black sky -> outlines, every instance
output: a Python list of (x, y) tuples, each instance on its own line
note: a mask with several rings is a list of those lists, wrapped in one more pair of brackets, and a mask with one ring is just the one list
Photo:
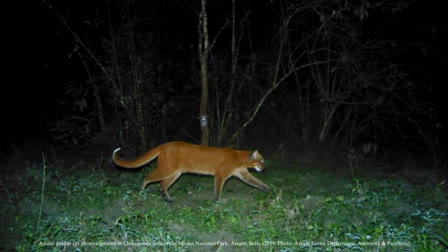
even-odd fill
[[(63, 113), (58, 105), (58, 98), (63, 95), (64, 87), (67, 83), (81, 80), (85, 77), (79, 59), (70, 55), (73, 50), (73, 37), (65, 30), (60, 21), (48, 7), (40, 1), (33, 1), (30, 5), (23, 6), (19, 3), (8, 10), (16, 14), (8, 19), (6, 41), (7, 39), (6, 56), (6, 77), (3, 83), (2, 102), (3, 118), (2, 122), (4, 135), (2, 142), (3, 146), (33, 138), (45, 138), (48, 134), (48, 123), (60, 117)], [(448, 85), (446, 75), (448, 70), (447, 35), (446, 9), (442, 1), (433, 1), (417, 0), (406, 12), (397, 14), (393, 24), (388, 26), (383, 35), (385, 39), (415, 43), (415, 47), (409, 46), (404, 49), (400, 60), (422, 81), (428, 81), (427, 85), (433, 89), (430, 98), (440, 113), (443, 124), (447, 123), (448, 113), (445, 86)], [(74, 16), (82, 14), (89, 5), (85, 2), (79, 2), (79, 9), (63, 10), (61, 14)], [(179, 14), (162, 13), (168, 20), (177, 18)]]

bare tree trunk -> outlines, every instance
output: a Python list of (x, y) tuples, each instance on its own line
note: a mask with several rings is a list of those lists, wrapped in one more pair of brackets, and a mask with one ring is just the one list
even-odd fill
[(209, 44), (207, 19), (206, 4), (206, 0), (201, 0), (201, 10), (199, 20), (199, 25), (198, 29), (199, 35), (199, 55), (201, 74), (201, 89), (200, 112), (200, 116), (201, 138), (201, 145), (208, 145), (209, 139), (209, 129), (207, 112), (208, 96), (208, 72), (207, 68), (208, 60)]
[(133, 92), (133, 96), (135, 104), (135, 111), (137, 123), (137, 129), (140, 140), (141, 146), (143, 150), (146, 148), (145, 120), (143, 112), (142, 92), (142, 79), (138, 70), (138, 65), (137, 61), (138, 61), (136, 53), (136, 48), (134, 38), (133, 24), (134, 20), (129, 20), (130, 24), (129, 25), (129, 33), (128, 31), (129, 39), (129, 44), (131, 53), (130, 57), (132, 74)]

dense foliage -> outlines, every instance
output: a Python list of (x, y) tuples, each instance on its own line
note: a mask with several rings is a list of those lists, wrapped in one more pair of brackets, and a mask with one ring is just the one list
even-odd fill
[[(369, 145), (388, 154), (393, 149), (427, 154), (434, 166), (439, 166), (441, 159), (439, 137), (440, 124), (424, 96), (425, 88), (400, 61), (408, 44), (387, 38), (388, 26), (413, 3), (408, 1), (379, 2), (369, 1), (357, 2), (341, 0), (337, 1), (214, 1), (207, 4), (211, 48), (209, 52), (209, 96), (210, 144), (223, 146), (246, 142), (262, 137), (274, 149), (311, 146), (317, 144), (342, 146), (346, 149), (361, 149)], [(132, 145), (143, 149), (168, 140), (185, 140), (199, 143), (199, 102), (200, 90), (198, 52), (198, 28), (199, 2), (165, 1), (97, 1), (86, 12), (81, 3), (74, 5), (52, 6), (62, 30), (74, 38), (72, 56), (84, 69), (85, 77), (66, 87), (66, 94), (61, 100), (62, 118), (52, 125), (53, 136), (58, 142), (77, 147)], [(83, 10), (82, 15), (69, 15)]]

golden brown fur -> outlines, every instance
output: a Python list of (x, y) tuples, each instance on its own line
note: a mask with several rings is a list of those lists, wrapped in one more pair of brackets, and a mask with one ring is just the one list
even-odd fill
[(264, 167), (263, 158), (258, 151), (251, 152), (235, 150), (228, 148), (219, 148), (197, 145), (184, 142), (168, 142), (152, 149), (132, 160), (122, 159), (118, 154), (119, 148), (114, 151), (113, 156), (113, 160), (117, 165), (127, 168), (134, 168), (139, 167), (157, 158), (158, 165), (156, 169), (145, 177), (141, 188), (143, 191), (149, 183), (160, 181), (160, 190), (164, 199), (170, 202), (172, 201), (167, 191), (170, 186), (179, 178), (182, 173), (196, 173), (200, 174), (213, 175), (215, 179), (215, 199), (219, 200), (221, 195), (222, 189), (225, 182), (230, 176), (235, 176), (252, 186), (266, 192), (270, 190), (268, 186), (254, 177), (249, 173), (248, 168), (254, 168), (258, 171), (262, 171)]

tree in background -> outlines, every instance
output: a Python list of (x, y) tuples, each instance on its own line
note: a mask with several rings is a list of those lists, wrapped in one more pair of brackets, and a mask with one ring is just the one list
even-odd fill
[(201, 0), (201, 9), (199, 19), (199, 24), (198, 31), (199, 35), (198, 44), (199, 59), (200, 65), (201, 92), (200, 107), (200, 112), (199, 116), (201, 131), (201, 145), (208, 145), (209, 139), (208, 112), (207, 114), (208, 96), (208, 60), (209, 46), (208, 25), (206, 5), (207, 4), (206, 0)]
[[(405, 1), (378, 3), (345, 1), (214, 1), (206, 6), (206, 0), (190, 1), (134, 1), (126, 2), (112, 0), (105, 2), (97, 2), (97, 11), (87, 18), (67, 20), (65, 16), (56, 12), (63, 25), (75, 39), (73, 54), (79, 55), (86, 73), (86, 82), (67, 85), (67, 98), (62, 104), (70, 114), (53, 124), (54, 138), (69, 145), (82, 145), (86, 148), (93, 144), (117, 145), (138, 145), (142, 149), (171, 140), (183, 140), (219, 146), (233, 145), (250, 140), (248, 135), (255, 132), (269, 144), (302, 148), (313, 145), (342, 146), (348, 149), (366, 145), (373, 146), (406, 145), (407, 139), (418, 139), (433, 153), (438, 153), (437, 137), (432, 128), (434, 118), (425, 105), (418, 97), (419, 86), (410, 80), (404, 69), (393, 61), (396, 49), (391, 41), (379, 39), (385, 24), (390, 23), (395, 13), (405, 10), (409, 4)], [(200, 128), (197, 127), (197, 108), (199, 104), (199, 112)]]

